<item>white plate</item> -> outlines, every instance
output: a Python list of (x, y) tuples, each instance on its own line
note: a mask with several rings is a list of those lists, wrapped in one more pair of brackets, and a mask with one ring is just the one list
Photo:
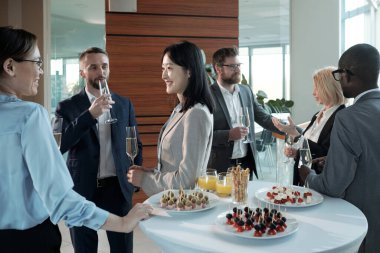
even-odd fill
[(267, 199), (266, 195), (268, 191), (272, 190), (272, 188), (264, 188), (260, 189), (255, 192), (255, 197), (261, 201), (266, 202), (264, 203), (274, 204), (275, 206), (290, 207), (294, 207), (299, 208), (313, 206), (319, 204), (323, 202), (323, 196), (319, 193), (311, 189), (303, 187), (296, 186), (292, 186), (292, 189), (300, 192), (302, 196), (305, 191), (308, 191), (312, 193), (312, 197), (311, 201), (312, 202), (307, 204), (304, 202), (301, 204), (294, 203), (294, 204), (287, 202), (287, 204), (275, 204), (271, 202), (271, 201)]
[[(219, 197), (214, 194), (208, 192), (204, 192), (202, 191), (203, 194), (208, 196), (209, 200), (209, 204), (204, 208), (199, 208), (188, 210), (182, 210), (180, 211), (176, 209), (172, 209), (162, 208), (160, 204), (160, 201), (162, 194), (167, 192), (168, 190), (161, 192), (154, 195), (153, 195), (144, 202), (150, 204), (154, 208), (164, 211), (168, 213), (191, 213), (203, 211), (210, 209), (216, 206), (219, 202)], [(184, 190), (186, 194), (196, 191), (194, 190)], [(172, 190), (170, 191), (174, 192), (175, 196), (178, 196), (178, 190)]]
[(288, 236), (294, 233), (298, 230), (298, 223), (295, 219), (288, 215), (284, 215), (287, 219), (286, 223), (287, 227), (284, 232), (279, 232), (275, 235), (267, 235), (266, 233), (261, 237), (254, 237), (253, 235), (255, 231), (255, 229), (250, 230), (252, 231), (236, 232), (236, 227), (235, 229), (232, 225), (226, 224), (226, 214), (229, 212), (224, 212), (220, 214), (217, 217), (215, 222), (219, 231), (225, 234), (232, 235), (238, 237), (246, 238), (251, 239), (257, 239), (261, 240), (270, 239), (274, 239), (283, 237)]

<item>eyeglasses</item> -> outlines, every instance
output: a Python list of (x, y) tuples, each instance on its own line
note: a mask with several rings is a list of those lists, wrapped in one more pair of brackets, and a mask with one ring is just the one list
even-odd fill
[(229, 68), (234, 71), (235, 71), (239, 68), (240, 70), (242, 63), (237, 63), (239, 64), (222, 64), (219, 66), (224, 66)]
[(28, 62), (32, 62), (36, 63), (39, 68), (42, 69), (43, 61), (42, 59), (35, 60), (23, 59), (13, 59), (17, 62), (22, 62), (26, 61)]
[(340, 81), (342, 77), (342, 74), (345, 73), (349, 74), (350, 75), (354, 76), (354, 73), (348, 69), (342, 68), (343, 69), (338, 69), (334, 71), (332, 71), (332, 74), (334, 78), (336, 81)]

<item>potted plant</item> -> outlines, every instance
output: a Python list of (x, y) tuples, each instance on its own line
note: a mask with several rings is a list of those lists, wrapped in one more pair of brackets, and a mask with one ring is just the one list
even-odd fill
[(264, 91), (260, 90), (256, 93), (257, 101), (270, 113), (291, 113), (291, 109), (294, 105), (294, 101), (290, 100), (287, 100), (283, 98), (281, 99), (277, 99), (273, 100), (269, 99), (266, 103), (264, 100), (269, 98), (268, 97), (267, 95)]

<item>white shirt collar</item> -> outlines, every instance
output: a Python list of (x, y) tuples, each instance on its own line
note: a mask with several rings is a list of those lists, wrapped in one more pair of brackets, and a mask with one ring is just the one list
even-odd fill
[(217, 83), (220, 88), (222, 92), (222, 93), (226, 93), (227, 95), (227, 93), (231, 95), (233, 95), (240, 92), (240, 88), (239, 85), (235, 84), (234, 85), (234, 92), (232, 94), (217, 81)]
[(86, 89), (88, 88), (85, 88), (85, 91), (87, 95), (90, 102), (91, 103), (93, 103), (91, 102), (97, 98)]
[(372, 92), (376, 91), (380, 91), (380, 88), (374, 88), (376, 89), (371, 89), (363, 92), (355, 97), (354, 101), (353, 102), (354, 105), (357, 101), (359, 99), (366, 94)]

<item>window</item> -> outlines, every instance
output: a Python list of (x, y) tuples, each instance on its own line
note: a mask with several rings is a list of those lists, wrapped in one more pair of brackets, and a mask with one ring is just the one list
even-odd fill
[(248, 82), (252, 87), (254, 93), (256, 93), (260, 90), (264, 91), (270, 99), (285, 98), (289, 96), (289, 75), (290, 71), (289, 66), (289, 45), (280, 46), (282, 45), (277, 45), (275, 46), (251, 47), (244, 47), (239, 49), (240, 60), (244, 63), (242, 70), (242, 72)]
[[(71, 1), (51, 0), (51, 48), (52, 56), (50, 62), (51, 71), (50, 76), (51, 82), (51, 112), (54, 113), (59, 102), (79, 92), (84, 86), (84, 81), (79, 75), (79, 54), (87, 48), (94, 47), (105, 48), (105, 8), (103, 0), (86, 0), (75, 3)], [(81, 11), (86, 8), (85, 12)]]
[(290, 73), (289, 62), (290, 10), (290, 0), (272, 0), (268, 1), (248, 0), (239, 0), (239, 51), (240, 59), (244, 64), (241, 70), (248, 83), (251, 85), (254, 93), (260, 90), (264, 91), (270, 99), (283, 98), (289, 99), (290, 92), (289, 85), (289, 77)]
[(69, 58), (65, 59), (62, 58), (58, 59), (51, 59), (51, 74), (50, 72), (51, 79), (51, 104), (52, 112), (55, 112), (56, 107), (59, 102), (79, 92), (80, 89), (84, 87), (83, 80), (79, 78), (79, 62), (78, 58)]
[(380, 0), (341, 0), (342, 12), (342, 34), (341, 47), (343, 51), (356, 44), (361, 43), (367, 43), (375, 45), (376, 29), (376, 13)]

